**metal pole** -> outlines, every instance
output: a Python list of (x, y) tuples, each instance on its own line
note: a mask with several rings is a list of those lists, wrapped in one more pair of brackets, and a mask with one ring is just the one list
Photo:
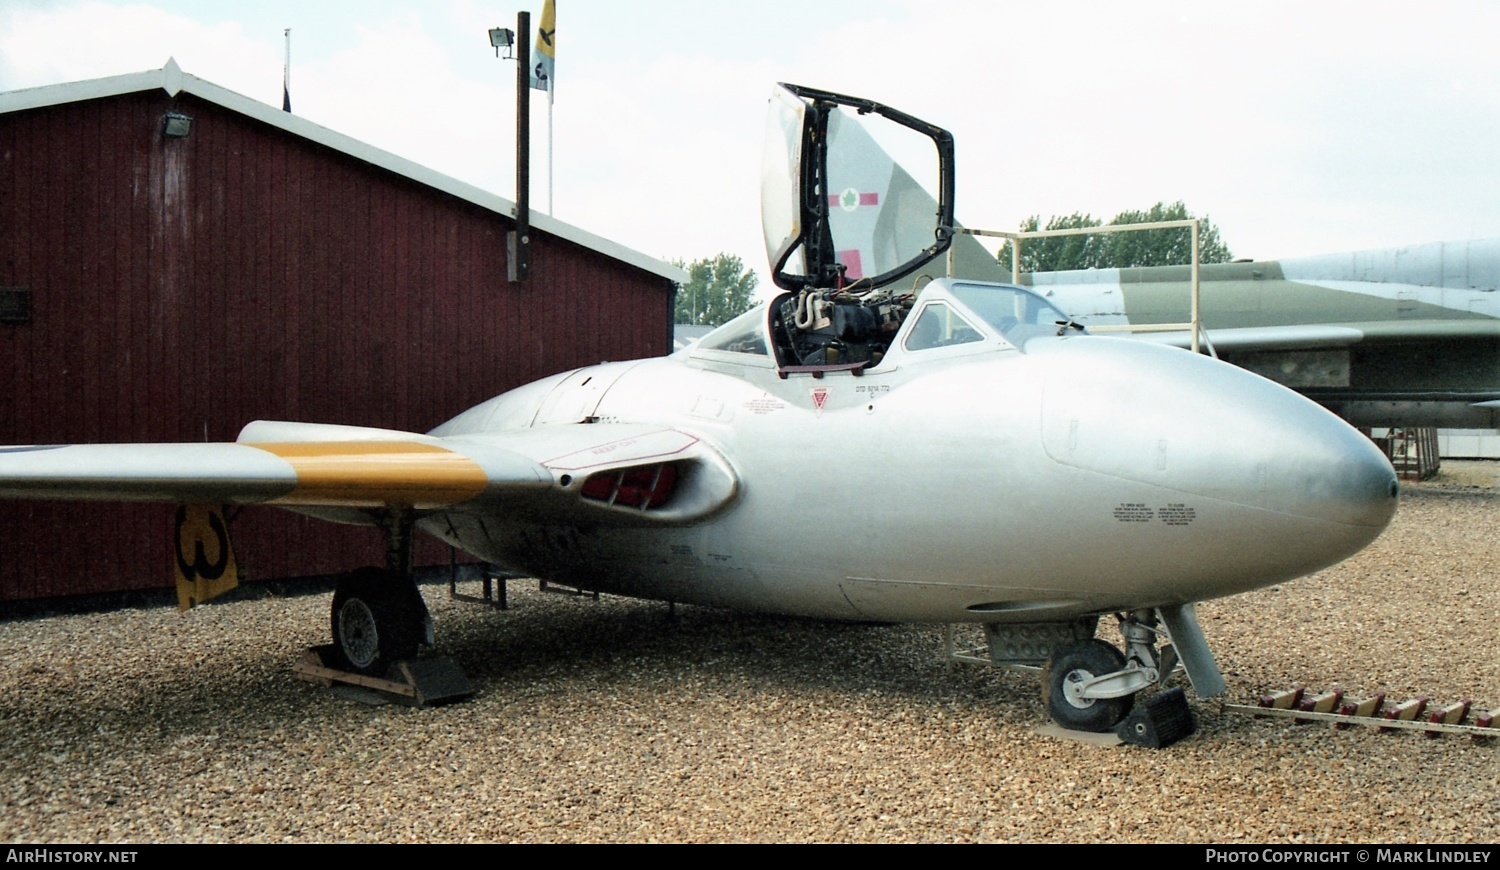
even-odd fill
[(1192, 326), (1191, 349), (1195, 354), (1200, 352), (1200, 336), (1201, 326), (1199, 306), (1199, 299), (1200, 283), (1199, 279), (1200, 241), (1200, 222), (1195, 220), (1191, 227), (1191, 318)]
[(512, 233), (508, 249), (510, 282), (517, 283), (525, 281), (529, 275), (529, 150), (530, 128), (530, 44), (525, 35), (529, 34), (529, 11), (519, 11), (518, 16), (516, 99), (516, 228)]
[(547, 127), (548, 149), (548, 214), (555, 216), (555, 202), (553, 196), (553, 156), (554, 152), (553, 143), (553, 109), (555, 97), (555, 80), (548, 80), (548, 104)]
[(291, 52), (290, 32), (291, 28), (284, 28), (285, 48), (283, 111), (288, 113), (292, 112), (290, 100), (290, 74)]

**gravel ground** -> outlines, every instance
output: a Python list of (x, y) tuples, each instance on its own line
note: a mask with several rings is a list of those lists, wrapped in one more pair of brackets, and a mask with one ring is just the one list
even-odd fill
[[(597, 602), (543, 594), (518, 581), (508, 613), (448, 600), (441, 586), (426, 589), (445, 651), (463, 666), (479, 693), (467, 702), (431, 709), (367, 705), (290, 677), (289, 667), (304, 647), (326, 642), (328, 596), (250, 597), (181, 614), (166, 607), (0, 621), (0, 840), (15, 842), (821, 841), (1246, 842), (1468, 843), (1500, 839), (1500, 747), (1459, 737), (1349, 730), (1223, 712), (1217, 701), (1193, 701), (1199, 732), (1166, 750), (1095, 747), (1037, 734), (1044, 717), (1035, 676), (940, 662), (941, 632), (933, 627), (871, 627), (750, 616), (609, 598)], [(1408, 484), (1396, 522), (1380, 541), (1350, 562), (1294, 583), (1199, 607), (1236, 704), (1301, 682), (1309, 687), (1500, 706), (1500, 666), (1494, 645), (1500, 602), (1500, 468), (1449, 463), (1439, 484)]]

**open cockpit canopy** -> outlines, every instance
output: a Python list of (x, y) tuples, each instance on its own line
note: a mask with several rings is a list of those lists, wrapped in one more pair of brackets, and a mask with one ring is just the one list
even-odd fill
[(779, 84), (771, 97), (762, 171), (762, 218), (768, 258), (774, 283), (785, 290), (827, 290), (868, 291), (899, 281), (948, 248), (953, 228), (953, 140), (948, 131), (876, 102), (789, 84)]
[(1058, 334), (1069, 318), (1037, 295), (1020, 287), (947, 280), (920, 285), (934, 276), (913, 273), (948, 249), (953, 236), (954, 142), (948, 131), (879, 103), (796, 85), (780, 84), (771, 97), (762, 173), (763, 227), (772, 278), (784, 292), (764, 309), (733, 321), (701, 340), (699, 347), (709, 353), (750, 354), (768, 358), (783, 376), (794, 372), (861, 371), (880, 364), (890, 353), (936, 358), (930, 351), (952, 347), (1019, 347), (1026, 338), (1041, 333)]
[(768, 316), (766, 353), (774, 353), (779, 369), (861, 369), (878, 363), (910, 310), (917, 281), (902, 281), (948, 249), (953, 234), (954, 144), (948, 131), (876, 102), (796, 85), (780, 84), (771, 97), (762, 173), (763, 228), (773, 282), (788, 293), (772, 302)]

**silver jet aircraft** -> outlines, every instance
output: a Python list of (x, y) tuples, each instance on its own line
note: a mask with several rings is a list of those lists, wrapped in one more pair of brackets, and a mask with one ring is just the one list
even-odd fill
[[(236, 443), (86, 445), (0, 448), (0, 496), (272, 505), (387, 531), (386, 566), (350, 573), (333, 596), (334, 647), (351, 668), (376, 674), (431, 640), (430, 622), (410, 570), (410, 539), (417, 529), (509, 570), (584, 589), (636, 597), (841, 620), (985, 624), (995, 663), (1043, 666), (1048, 712), (1068, 728), (1107, 731), (1128, 715), (1134, 696), (1164, 682), (1180, 662), (1199, 695), (1225, 688), (1194, 615), (1193, 603), (1282, 582), (1336, 563), (1372, 542), (1391, 520), (1398, 499), (1395, 474), (1375, 445), (1329, 412), (1284, 387), (1229, 365), (1170, 347), (1088, 334), (1042, 297), (1018, 286), (924, 277), (917, 270), (947, 247), (952, 230), (953, 144), (947, 132), (881, 104), (795, 86), (780, 86), (773, 97), (763, 190), (767, 245), (780, 295), (669, 357), (595, 366), (548, 377), (477, 406), (426, 434), (263, 420), (246, 425)], [(927, 154), (939, 210), (911, 206), (922, 183), (876, 152)], [(1124, 651), (1094, 636), (1100, 617), (1120, 619)]]

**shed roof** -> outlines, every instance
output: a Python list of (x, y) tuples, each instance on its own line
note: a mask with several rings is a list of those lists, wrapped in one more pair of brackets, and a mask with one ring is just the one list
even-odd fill
[[(163, 68), (91, 80), (0, 92), (0, 114), (160, 89), (172, 97), (184, 92), (402, 176), (512, 219), (516, 212), (516, 203), (398, 156), (182, 71), (170, 57)], [(534, 210), (530, 216), (530, 226), (680, 284), (689, 278), (682, 269)]]

